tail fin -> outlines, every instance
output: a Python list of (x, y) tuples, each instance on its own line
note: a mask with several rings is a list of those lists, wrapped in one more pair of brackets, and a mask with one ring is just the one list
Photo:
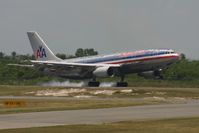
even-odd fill
[(43, 40), (38, 34), (39, 33), (35, 32), (30, 31), (32, 32), (27, 32), (28, 37), (34, 53), (36, 60), (43, 61), (53, 60), (54, 61), (60, 61), (62, 60), (54, 55), (54, 54), (48, 47)]

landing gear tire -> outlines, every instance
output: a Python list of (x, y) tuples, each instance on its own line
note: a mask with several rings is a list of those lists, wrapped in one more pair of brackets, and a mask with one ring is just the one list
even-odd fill
[(88, 86), (91, 87), (99, 87), (100, 83), (101, 82), (91, 81), (89, 83), (88, 81)]
[(117, 82), (116, 86), (119, 87), (127, 87), (128, 85), (128, 83), (126, 82)]

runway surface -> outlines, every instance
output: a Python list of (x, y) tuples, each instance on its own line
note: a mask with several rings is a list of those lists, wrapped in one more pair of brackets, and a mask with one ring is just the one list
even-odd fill
[(31, 127), (35, 127), (52, 126), (61, 125), (84, 124), (97, 124), (114, 122), (125, 121), (134, 121), (141, 120), (160, 119), (169, 118), (192, 117), (199, 117), (199, 100), (194, 100), (184, 104), (176, 104), (154, 105), (139, 106), (129, 107), (112, 108), (104, 109), (94, 109), (78, 110), (58, 111), (44, 112), (26, 113), (16, 114), (0, 115), (0, 129), (26, 128)]

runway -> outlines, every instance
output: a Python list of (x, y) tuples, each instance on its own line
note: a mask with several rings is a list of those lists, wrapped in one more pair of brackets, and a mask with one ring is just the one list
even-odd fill
[(192, 100), (187, 103), (181, 104), (175, 104), (153, 105), (138, 106), (130, 107), (111, 108), (103, 109), (97, 109), (75, 110), (60, 111), (40, 112), (28, 113), (14, 114), (0, 115), (0, 129), (26, 128), (31, 127), (36, 127), (53, 126), (62, 125), (85, 124), (98, 124), (115, 122), (124, 121), (134, 121), (141, 120), (160, 119), (170, 118), (191, 117), (199, 117), (199, 100)]

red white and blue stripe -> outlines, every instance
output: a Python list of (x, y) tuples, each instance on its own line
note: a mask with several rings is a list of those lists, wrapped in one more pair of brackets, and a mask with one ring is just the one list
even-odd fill
[(156, 49), (154, 50), (144, 50), (132, 52), (121, 53), (115, 54), (110, 55), (100, 56), (91, 57), (81, 58), (77, 60), (74, 60), (74, 62), (79, 63), (84, 63), (88, 64), (92, 63), (109, 64), (118, 64), (131, 63), (141, 61), (149, 61), (153, 60), (168, 59), (174, 59), (179, 58), (179, 54), (174, 52), (173, 50), (169, 49)]

